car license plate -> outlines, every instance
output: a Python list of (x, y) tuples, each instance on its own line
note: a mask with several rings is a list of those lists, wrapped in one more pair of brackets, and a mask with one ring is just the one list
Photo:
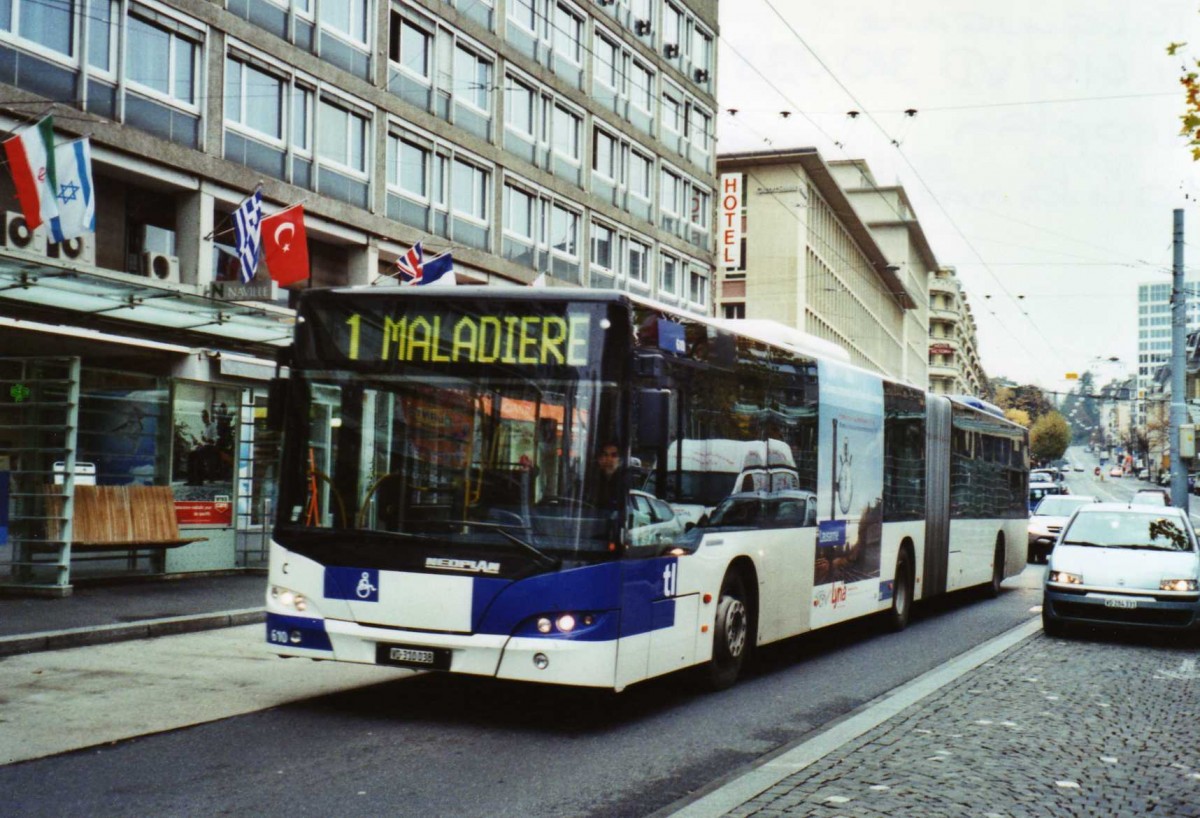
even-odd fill
[(1136, 600), (1113, 598), (1106, 598), (1104, 601), (1105, 607), (1125, 609), (1134, 609), (1138, 607), (1138, 604)]
[(376, 649), (376, 658), (377, 664), (402, 667), (448, 670), (450, 665), (450, 651), (446, 649), (430, 648), (416, 646), (379, 643)]

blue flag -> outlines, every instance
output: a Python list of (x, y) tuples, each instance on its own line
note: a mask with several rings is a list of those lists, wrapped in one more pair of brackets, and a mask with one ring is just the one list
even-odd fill
[(242, 282), (248, 284), (253, 280), (262, 251), (261, 230), (262, 211), (261, 206), (261, 191), (256, 190), (254, 194), (239, 206), (234, 213), (237, 252), (240, 263)]
[(412, 283), (421, 285), (428, 285), (438, 282), (442, 284), (452, 286), (456, 283), (451, 252), (448, 251), (423, 263), (423, 275)]
[(56, 243), (77, 238), (86, 233), (95, 233), (95, 203), (89, 138), (82, 138), (56, 146), (55, 152), (56, 175), (55, 179), (56, 191), (55, 196), (58, 215), (50, 219), (49, 228), (51, 241)]

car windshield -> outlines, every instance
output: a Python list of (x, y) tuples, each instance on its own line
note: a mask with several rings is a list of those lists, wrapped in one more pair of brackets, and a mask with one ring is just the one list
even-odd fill
[(1048, 495), (1041, 500), (1034, 513), (1041, 516), (1070, 516), (1078, 508), (1094, 501), (1090, 498), (1086, 498), (1055, 495)]
[(715, 509), (706, 525), (709, 528), (775, 528), (798, 527), (815, 524), (815, 497), (763, 494), (728, 497)]
[(1094, 547), (1145, 549), (1176, 551), (1195, 551), (1195, 546), (1191, 533), (1181, 518), (1148, 511), (1120, 510), (1115, 511), (1081, 512), (1076, 515), (1063, 537), (1063, 544)]
[(1136, 504), (1150, 504), (1162, 506), (1168, 505), (1166, 495), (1161, 492), (1149, 491), (1139, 491), (1133, 495), (1132, 502)]

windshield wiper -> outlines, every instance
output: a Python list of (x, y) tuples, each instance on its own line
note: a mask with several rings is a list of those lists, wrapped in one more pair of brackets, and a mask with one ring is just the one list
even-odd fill
[(1061, 545), (1075, 545), (1093, 547), (1107, 548), (1116, 546), (1088, 541), (1063, 541)]
[(514, 534), (509, 530), (511, 526), (505, 524), (466, 520), (437, 520), (426, 522), (440, 523), (449, 528), (460, 526), (471, 528), (480, 528), (496, 532), (512, 543), (533, 555), (538, 562), (546, 566), (556, 568), (561, 565), (561, 558), (550, 556), (533, 545)]
[(1182, 550), (1170, 545), (1138, 544), (1121, 544), (1114, 547), (1132, 550), (1154, 550), (1175, 551)]

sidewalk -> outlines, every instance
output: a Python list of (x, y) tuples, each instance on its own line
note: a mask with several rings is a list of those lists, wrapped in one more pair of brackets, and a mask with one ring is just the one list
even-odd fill
[(265, 621), (263, 610), (266, 590), (265, 572), (249, 572), (231, 575), (188, 578), (155, 579), (76, 585), (71, 596), (63, 598), (34, 598), (0, 597), (0, 656), (188, 632)]
[(1200, 650), (1178, 639), (1107, 635), (1054, 639), (1044, 636), (1037, 619), (902, 687), (799, 744), (670, 813), (675, 818), (810, 816), (878, 816), (1014, 818), (1029, 816), (1200, 816), (1200, 754), (1195, 725), (1200, 722)]

